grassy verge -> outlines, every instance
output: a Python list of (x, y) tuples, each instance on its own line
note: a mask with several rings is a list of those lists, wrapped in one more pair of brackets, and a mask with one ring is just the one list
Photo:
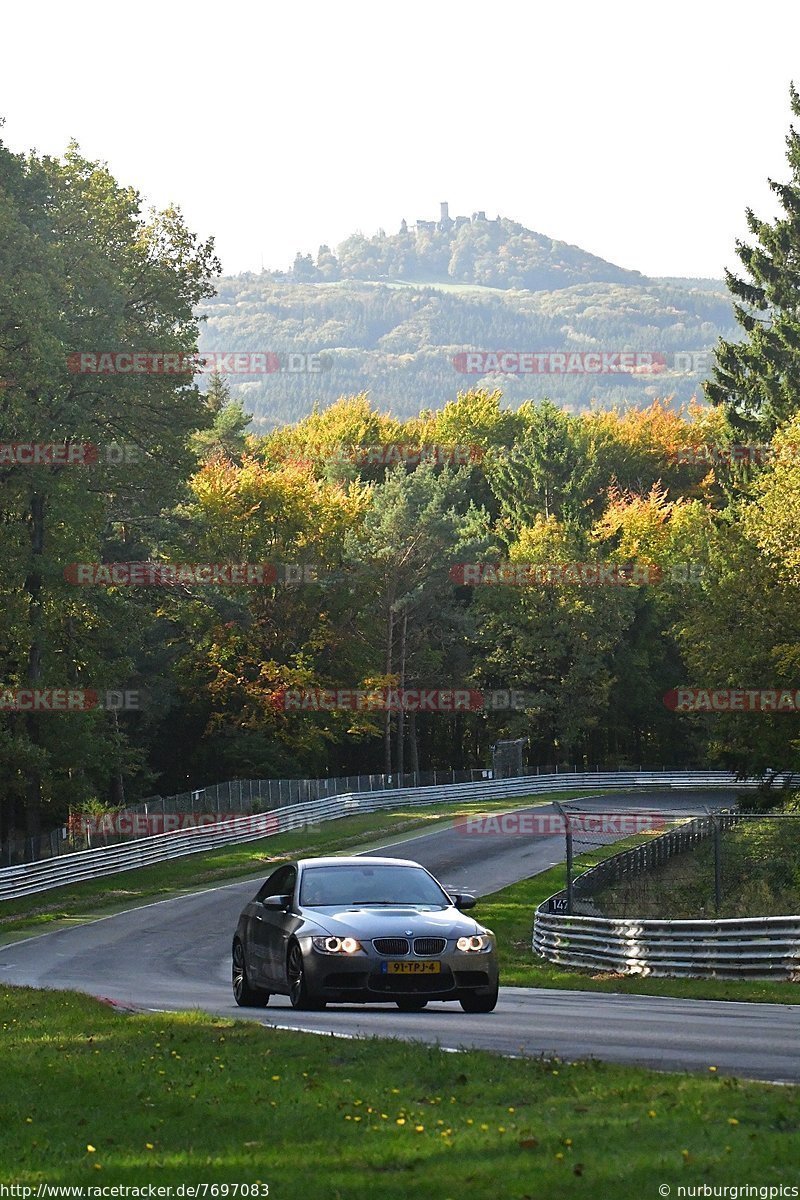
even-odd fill
[(79, 884), (75, 884), (12, 901), (0, 901), (0, 941), (10, 933), (41, 932), (56, 924), (101, 915), (184, 891), (209, 887), (217, 883), (267, 872), (278, 862), (294, 856), (336, 853), (350, 849), (361, 849), (414, 831), (428, 832), (458, 816), (549, 803), (552, 798), (570, 799), (589, 794), (587, 789), (574, 791), (494, 801), (451, 803), (422, 808), (406, 805), (382, 812), (343, 818), (253, 842), (229, 846)]
[(669, 1075), (605, 1064), (503, 1059), (477, 1050), (460, 1056), (397, 1041), (327, 1039), (190, 1014), (127, 1015), (77, 994), (0, 989), (3, 1034), (3, 1090), (0, 1096), (0, 1181), (19, 1185), (166, 1186), (191, 1183), (266, 1184), (274, 1200), (405, 1200), (409, 1196), (487, 1200), (546, 1200), (573, 1196), (641, 1200), (666, 1182), (677, 1196), (677, 1185), (787, 1182), (786, 1165), (800, 1160), (800, 1101), (796, 1090), (709, 1076)]
[[(684, 998), (793, 1003), (800, 1003), (800, 984), (780, 981), (645, 978), (607, 973), (600, 974), (556, 965), (533, 955), (531, 941), (534, 911), (546, 898), (565, 886), (565, 869), (556, 867), (481, 899), (475, 915), (497, 934), (502, 983), (507, 986), (534, 987), (680, 997)], [(584, 869), (603, 858), (643, 839), (639, 838), (618, 843), (612, 848), (606, 847), (575, 860), (577, 869)]]

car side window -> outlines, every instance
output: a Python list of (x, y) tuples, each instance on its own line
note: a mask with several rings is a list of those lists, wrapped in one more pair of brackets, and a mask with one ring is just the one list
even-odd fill
[(262, 886), (256, 896), (256, 901), (262, 901), (266, 898), (273, 895), (284, 895), (293, 893), (296, 876), (296, 868), (292, 866), (284, 866), (277, 869)]

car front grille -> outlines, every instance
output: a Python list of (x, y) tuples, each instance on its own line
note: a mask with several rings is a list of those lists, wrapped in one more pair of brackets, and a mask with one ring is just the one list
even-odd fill
[(381, 938), (373, 939), (373, 947), (379, 954), (386, 955), (405, 955), (409, 953), (410, 947), (408, 938), (392, 937)]
[(447, 944), (446, 939), (437, 937), (419, 937), (414, 940), (414, 953), (419, 956), (432, 956), (444, 953)]

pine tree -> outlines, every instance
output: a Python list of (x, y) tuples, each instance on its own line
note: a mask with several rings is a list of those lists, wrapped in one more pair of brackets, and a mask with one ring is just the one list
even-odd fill
[(218, 371), (214, 371), (210, 376), (208, 388), (205, 395), (205, 402), (210, 411), (216, 415), (229, 403), (231, 397), (228, 383)]
[[(747, 226), (757, 241), (752, 245), (736, 240), (736, 253), (747, 271), (744, 279), (726, 270), (726, 283), (734, 298), (734, 313), (746, 336), (739, 342), (719, 341), (712, 379), (705, 384), (706, 396), (715, 404), (722, 405), (734, 428), (767, 438), (800, 408), (800, 133), (791, 125), (786, 140), (791, 176), (789, 183), (768, 181), (784, 212), (772, 223), (759, 220), (749, 207), (746, 211)], [(793, 84), (789, 86), (792, 113), (800, 118), (800, 97)]]

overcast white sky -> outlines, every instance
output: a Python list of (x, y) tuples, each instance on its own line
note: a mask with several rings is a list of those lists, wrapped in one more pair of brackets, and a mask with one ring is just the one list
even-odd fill
[(395, 232), (401, 219), (437, 218), (439, 200), (449, 200), (451, 216), (483, 209), (648, 274), (720, 276), (724, 265), (734, 265), (733, 240), (745, 234), (744, 206), (768, 217), (776, 210), (765, 179), (787, 177), (784, 140), (790, 120), (788, 81), (800, 82), (800, 5), (794, 0), (679, 0), (657, 5), (621, 0), (562, 0), (558, 4), (416, 0), (397, 5), (359, 0), (290, 2), (139, 0), (134, 4), (72, 0), (69, 4), (5, 0), (0, 17), (3, 58), (0, 92), (3, 140), (13, 149), (60, 154), (71, 137), (157, 206), (176, 201), (197, 233), (213, 236), (227, 272), (289, 266), (297, 249), (314, 253), (322, 241), (334, 245), (354, 230)]

